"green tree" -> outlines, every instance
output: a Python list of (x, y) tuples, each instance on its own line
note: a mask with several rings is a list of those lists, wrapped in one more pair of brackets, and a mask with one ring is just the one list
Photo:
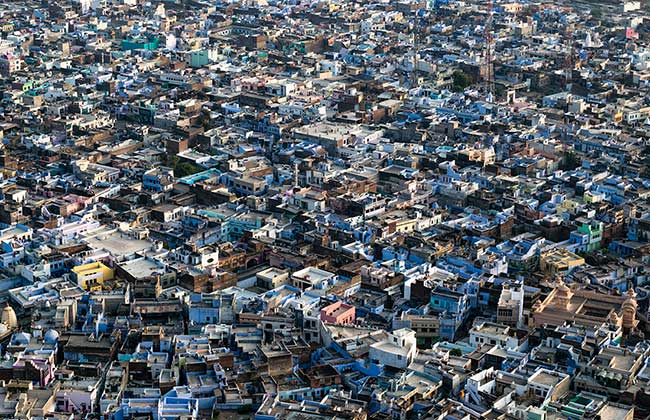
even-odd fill
[(450, 350), (450, 354), (451, 356), (455, 356), (457, 357), (462, 356), (462, 351), (458, 348), (454, 348)]
[(591, 14), (594, 19), (600, 20), (602, 18), (603, 12), (602, 14), (602, 9), (599, 7), (595, 7), (591, 9)]
[(200, 172), (204, 169), (199, 166), (188, 162), (178, 162), (174, 167), (174, 176), (180, 178)]
[(237, 409), (237, 413), (240, 414), (247, 414), (251, 412), (252, 410), (252, 406), (249, 404), (244, 404)]
[(574, 151), (569, 151), (564, 153), (562, 163), (562, 169), (567, 170), (573, 170), (581, 166), (582, 163), (581, 160)]
[(170, 167), (174, 170), (174, 176), (179, 178), (194, 174), (203, 170), (203, 168), (195, 164), (188, 162), (181, 161), (176, 154), (168, 157), (164, 163), (165, 166)]
[(173, 168), (176, 166), (179, 161), (179, 160), (178, 156), (174, 155), (167, 155), (165, 161), (164, 159), (163, 165), (168, 167)]
[(466, 73), (461, 70), (457, 70), (453, 72), (453, 90), (457, 92), (461, 92), (466, 88), (471, 85), (471, 78)]

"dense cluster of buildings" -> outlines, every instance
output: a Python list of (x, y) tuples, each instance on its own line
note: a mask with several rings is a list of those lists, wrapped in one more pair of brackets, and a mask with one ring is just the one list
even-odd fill
[(194, 420), (220, 418), (394, 420), (557, 420), (646, 418), (650, 413), (650, 144), (650, 12), (645, 1), (359, 0), (176, 0), (10, 0), (0, 6), (0, 419)]

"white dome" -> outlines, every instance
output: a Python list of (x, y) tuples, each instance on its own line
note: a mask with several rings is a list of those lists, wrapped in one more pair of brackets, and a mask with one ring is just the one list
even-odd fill
[(0, 317), (0, 321), (4, 324), (10, 329), (14, 329), (18, 327), (17, 317), (13, 308), (7, 304), (3, 310)]

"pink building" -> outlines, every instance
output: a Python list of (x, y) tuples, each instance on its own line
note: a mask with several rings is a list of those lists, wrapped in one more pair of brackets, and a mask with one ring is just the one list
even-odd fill
[(346, 304), (341, 301), (338, 301), (321, 309), (320, 316), (322, 322), (336, 324), (352, 324), (355, 320), (355, 307), (351, 305)]

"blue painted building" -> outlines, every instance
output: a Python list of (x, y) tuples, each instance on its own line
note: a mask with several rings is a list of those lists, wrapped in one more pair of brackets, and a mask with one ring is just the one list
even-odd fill
[(469, 314), (470, 306), (468, 295), (444, 288), (438, 287), (431, 291), (430, 309), (435, 313), (439, 313), (440, 329), (440, 337), (444, 339), (454, 340), (458, 330)]

